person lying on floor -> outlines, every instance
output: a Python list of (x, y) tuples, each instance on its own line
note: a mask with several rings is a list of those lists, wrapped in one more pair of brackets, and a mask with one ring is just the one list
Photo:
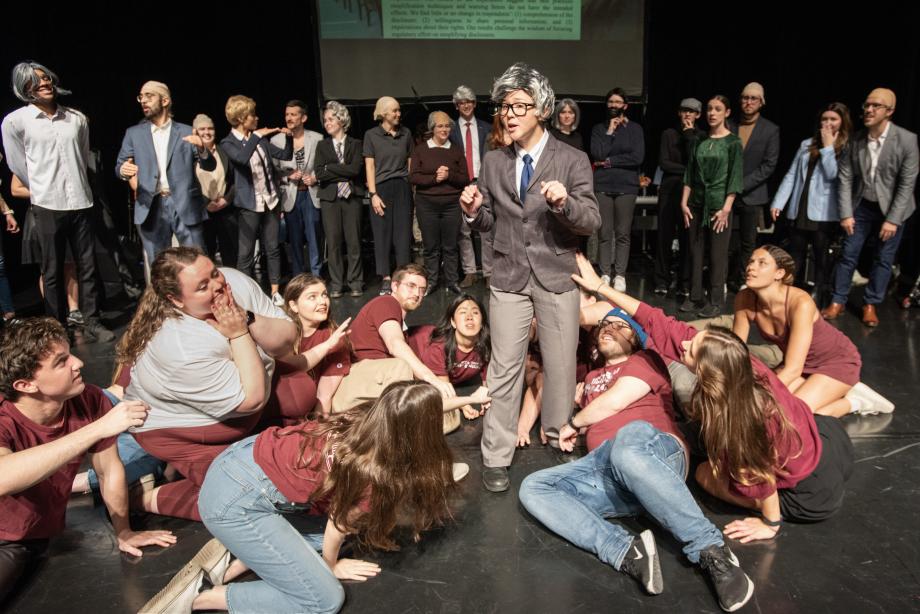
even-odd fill
[(645, 349), (646, 333), (623, 309), (613, 308), (596, 324), (596, 343), (605, 365), (590, 372), (583, 384), (582, 408), (560, 431), (560, 449), (571, 452), (580, 429), (587, 427), (587, 456), (531, 474), (521, 484), (519, 496), (524, 508), (550, 529), (577, 546), (597, 555), (602, 561), (638, 580), (647, 592), (654, 595), (664, 591), (659, 556), (653, 532), (647, 529), (637, 537), (620, 524), (605, 519), (648, 514), (680, 541), (689, 560), (705, 569), (712, 579), (721, 606), (729, 612), (743, 606), (753, 594), (754, 586), (723, 539), (721, 532), (704, 515), (685, 483), (689, 466), (689, 452), (676, 423), (667, 368), (658, 355)]
[(147, 417), (148, 407), (140, 401), (121, 402), (114, 407), (99, 388), (84, 383), (80, 373), (84, 362), (70, 353), (67, 330), (55, 319), (45, 317), (28, 319), (4, 329), (0, 337), (0, 519), (0, 606), (22, 577), (43, 555), (51, 538), (63, 532), (69, 493), (83, 456), (88, 452), (99, 481), (103, 500), (109, 512), (119, 550), (137, 556), (142, 556), (141, 547), (152, 545), (167, 547), (177, 542), (172, 532), (161, 530), (134, 532), (129, 525), (128, 498), (124, 469), (115, 445), (116, 436), (130, 427), (141, 426)]
[(144, 509), (154, 513), (198, 521), (197, 494), (210, 462), (230, 444), (251, 433), (269, 396), (275, 357), (289, 353), (297, 337), (296, 327), (251, 278), (232, 268), (219, 268), (196, 247), (173, 247), (159, 253), (151, 266), (151, 281), (126, 332), (117, 346), (117, 364), (132, 364), (126, 398), (144, 401), (151, 409), (146, 422), (132, 432), (145, 451), (173, 466), (185, 478), (166, 484), (144, 493)]
[(784, 361), (776, 370), (777, 377), (800, 399), (806, 402), (814, 413), (838, 417), (848, 414), (891, 413), (893, 405), (859, 381), (862, 361), (857, 348), (845, 335), (822, 318), (812, 297), (803, 290), (793, 287), (796, 264), (787, 251), (772, 245), (764, 245), (753, 252), (746, 270), (746, 289), (739, 292), (735, 299), (733, 331), (743, 341), (747, 341), (752, 323), (767, 343), (775, 343), (783, 353)]
[(740, 507), (759, 512), (760, 516), (736, 520), (725, 526), (725, 534), (744, 543), (754, 540), (772, 539), (780, 531), (783, 520), (813, 522), (831, 518), (843, 505), (845, 483), (853, 469), (853, 447), (839, 420), (813, 413), (806, 403), (793, 395), (772, 370), (750, 354), (746, 345), (730, 330), (713, 326), (701, 332), (624, 293), (615, 290), (600, 279), (587, 259), (579, 255), (577, 282), (617, 305), (638, 322), (648, 334), (648, 345), (666, 361), (683, 362), (697, 378), (686, 412), (690, 418), (699, 422), (707, 461), (700, 464), (694, 477), (709, 494)]
[[(392, 534), (399, 518), (407, 522), (416, 541), (424, 531), (441, 525), (451, 517), (449, 502), (455, 490), (452, 474), (452, 454), (441, 431), (443, 407), (440, 391), (425, 382), (407, 381), (390, 384), (376, 400), (333, 415), (328, 420), (281, 428), (274, 427), (231, 446), (210, 465), (199, 499), (200, 516), (215, 539), (208, 543), (172, 581), (140, 610), (147, 614), (196, 610), (228, 610), (232, 612), (338, 612), (346, 598), (340, 580), (364, 581), (380, 573), (380, 567), (372, 562), (339, 557), (346, 536), (354, 535), (365, 545), (378, 550), (397, 550)], [(304, 512), (326, 518), (325, 532), (303, 535), (284, 516)], [(233, 582), (249, 569), (258, 574), (258, 581)]]

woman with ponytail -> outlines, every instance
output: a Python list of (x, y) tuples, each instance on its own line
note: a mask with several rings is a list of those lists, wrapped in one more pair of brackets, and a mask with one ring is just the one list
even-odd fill
[(132, 320), (117, 347), (117, 364), (132, 365), (125, 398), (143, 400), (151, 409), (146, 423), (133, 432), (137, 442), (151, 455), (171, 464), (185, 478), (159, 487), (144, 494), (144, 508), (154, 513), (198, 520), (197, 494), (209, 464), (227, 445), (249, 434), (268, 398), (275, 356), (289, 353), (296, 337), (296, 328), (250, 278), (233, 269), (219, 268), (197, 248), (179, 247), (163, 250), (151, 265), (151, 279)]

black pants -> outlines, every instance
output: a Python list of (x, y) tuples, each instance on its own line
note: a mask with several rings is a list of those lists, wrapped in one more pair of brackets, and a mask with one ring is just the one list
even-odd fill
[(458, 197), (431, 197), (416, 193), (416, 213), (423, 240), (425, 268), (427, 269), (429, 287), (435, 286), (439, 281), (439, 268), (443, 259), (444, 281), (447, 285), (456, 285), (459, 280), (458, 270), (459, 262), (458, 244), (460, 231), (461, 215)]
[(79, 286), (80, 309), (86, 319), (99, 318), (98, 304), (99, 290), (96, 279), (94, 251), (95, 239), (91, 224), (90, 209), (71, 211), (59, 211), (33, 206), (35, 225), (35, 238), (41, 246), (42, 272), (44, 280), (45, 301), (47, 313), (65, 324), (68, 311), (65, 299), (66, 295), (63, 271), (67, 244), (74, 258)]
[(739, 219), (738, 238), (738, 250), (732, 268), (732, 280), (740, 285), (744, 283), (746, 267), (757, 242), (757, 226), (763, 207), (759, 205), (752, 205), (736, 200), (732, 209), (732, 216)]
[[(328, 270), (333, 291), (341, 291), (346, 283), (351, 290), (359, 291), (363, 290), (363, 271), (361, 259), (361, 247), (360, 240), (362, 203), (359, 196), (351, 194), (348, 199), (337, 198), (333, 201), (321, 200), (321, 214), (327, 245)], [(346, 248), (347, 260), (347, 270), (343, 261), (342, 253), (343, 243)]]
[(378, 196), (383, 200), (385, 206), (384, 215), (379, 217), (372, 209), (370, 213), (370, 221), (374, 239), (375, 265), (376, 273), (384, 278), (390, 276), (393, 270), (390, 258), (391, 249), (395, 254), (397, 268), (409, 263), (412, 241), (411, 192), (406, 178), (394, 178), (376, 184)]
[(11, 541), (0, 540), (0, 607), (4, 606), (6, 599), (20, 583), (20, 579), (26, 574), (34, 570), (47, 548), (48, 544), (48, 539), (33, 539), (35, 540)]
[(266, 254), (269, 284), (279, 284), (281, 276), (281, 260), (279, 242), (279, 233), (281, 205), (270, 211), (257, 212), (245, 209), (238, 209), (239, 248), (238, 253), (238, 269), (254, 278), (255, 244), (257, 237)]
[(205, 220), (203, 231), (207, 252), (213, 261), (218, 250), (220, 254), (221, 265), (237, 269), (239, 242), (238, 213), (239, 209), (229, 205), (218, 211), (209, 213), (209, 219)]
[(839, 226), (836, 222), (824, 222), (819, 224), (819, 229), (814, 231), (802, 230), (790, 227), (788, 231), (788, 237), (787, 250), (794, 260), (796, 264), (795, 285), (800, 288), (806, 288), (807, 283), (806, 272), (806, 264), (807, 254), (809, 243), (812, 248), (815, 291), (823, 291), (830, 277), (833, 264), (829, 254), (829, 249), (834, 233)]
[(658, 235), (655, 266), (655, 279), (656, 285), (668, 286), (671, 281), (672, 251), (672, 243), (676, 237), (679, 242), (679, 258), (678, 287), (683, 288), (689, 287), (690, 265), (687, 246), (688, 242), (687, 232), (684, 223), (680, 205), (683, 188), (682, 176), (666, 176), (659, 187), (657, 231)]
[(625, 276), (627, 269), (630, 251), (632, 223), (637, 195), (628, 194), (596, 193), (602, 222), (598, 238), (598, 263), (602, 274), (611, 274), (615, 276)]
[[(703, 218), (704, 212), (702, 208), (691, 207), (692, 217), (688, 231), (688, 240), (691, 257), (691, 300), (698, 302), (704, 300), (703, 287), (703, 271), (704, 265), (708, 264), (709, 269), (710, 303), (719, 304), (724, 300), (724, 288), (727, 272), (728, 249), (731, 235), (730, 231), (733, 213), (729, 215), (727, 228), (719, 233), (713, 232), (712, 221), (708, 227), (703, 227)], [(708, 258), (706, 247), (707, 237), (709, 241)]]

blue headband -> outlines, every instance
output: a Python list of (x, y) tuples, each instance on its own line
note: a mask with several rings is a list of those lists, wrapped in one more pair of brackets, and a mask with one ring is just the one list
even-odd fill
[(619, 307), (615, 307), (608, 312), (605, 316), (605, 318), (612, 316), (619, 318), (626, 322), (634, 331), (638, 338), (643, 349), (646, 347), (647, 339), (648, 335), (641, 326), (635, 320)]

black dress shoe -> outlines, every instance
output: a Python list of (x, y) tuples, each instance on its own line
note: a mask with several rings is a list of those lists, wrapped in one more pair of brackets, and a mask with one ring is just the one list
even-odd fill
[(434, 283), (429, 285), (426, 290), (425, 295), (426, 296), (432, 295), (433, 294), (438, 290), (440, 286), (437, 282)]
[(696, 311), (702, 307), (702, 304), (692, 300), (688, 296), (682, 303), (679, 308), (679, 312), (687, 313)]
[(334, 289), (329, 292), (329, 297), (333, 299), (341, 298), (344, 294), (342, 290), (340, 289)]
[(484, 488), (491, 492), (503, 492), (508, 490), (510, 483), (507, 467), (484, 467), (482, 474), (482, 480)]
[(463, 292), (457, 284), (451, 284), (447, 286), (447, 291), (456, 295), (459, 295)]

